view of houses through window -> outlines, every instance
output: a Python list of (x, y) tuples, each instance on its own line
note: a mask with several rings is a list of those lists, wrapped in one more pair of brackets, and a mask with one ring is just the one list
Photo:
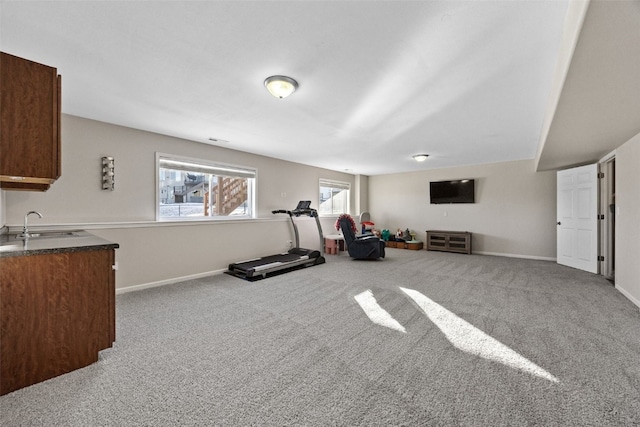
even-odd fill
[(320, 215), (337, 215), (349, 212), (350, 184), (346, 182), (333, 181), (321, 179), (319, 187), (319, 207), (318, 211)]
[(253, 213), (253, 190), (256, 173), (253, 169), (217, 164), (191, 159), (185, 159), (161, 155), (158, 159), (158, 198), (157, 215), (158, 219), (173, 219), (178, 218), (185, 219), (209, 217), (251, 217)]

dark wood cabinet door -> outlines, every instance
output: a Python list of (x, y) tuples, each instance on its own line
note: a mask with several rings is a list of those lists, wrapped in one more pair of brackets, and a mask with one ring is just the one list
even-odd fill
[(115, 275), (112, 267), (115, 257), (114, 250), (97, 250), (64, 253), (0, 258), (0, 395), (37, 383), (88, 365), (97, 361), (99, 351), (112, 346), (115, 339)]
[(61, 79), (55, 68), (4, 53), (0, 53), (0, 188), (11, 189), (44, 190), (60, 176), (61, 172), (60, 125), (61, 105)]

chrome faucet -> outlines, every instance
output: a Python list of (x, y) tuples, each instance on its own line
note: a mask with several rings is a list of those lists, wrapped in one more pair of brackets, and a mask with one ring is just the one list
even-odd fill
[(24, 223), (23, 230), (19, 237), (26, 238), (30, 237), (30, 235), (28, 231), (28, 216), (32, 214), (36, 214), (40, 218), (42, 218), (42, 214), (36, 211), (29, 211), (24, 217)]

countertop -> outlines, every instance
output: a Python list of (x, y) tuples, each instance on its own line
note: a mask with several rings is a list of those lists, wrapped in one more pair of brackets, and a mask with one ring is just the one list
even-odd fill
[(0, 258), (7, 257), (26, 256), (94, 250), (114, 249), (119, 247), (118, 244), (105, 240), (83, 230), (72, 230), (74, 231), (54, 232), (45, 232), (39, 231), (35, 233), (45, 235), (40, 237), (36, 236), (25, 240), (19, 237), (15, 234), (4, 233), (0, 235)]

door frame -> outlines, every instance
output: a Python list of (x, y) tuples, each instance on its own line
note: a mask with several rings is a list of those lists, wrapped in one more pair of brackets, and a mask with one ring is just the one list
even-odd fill
[(608, 279), (614, 280), (615, 274), (615, 213), (611, 210), (610, 205), (615, 206), (615, 150), (602, 158), (599, 162), (599, 214), (601, 219), (599, 222), (599, 248), (600, 262), (599, 273)]

